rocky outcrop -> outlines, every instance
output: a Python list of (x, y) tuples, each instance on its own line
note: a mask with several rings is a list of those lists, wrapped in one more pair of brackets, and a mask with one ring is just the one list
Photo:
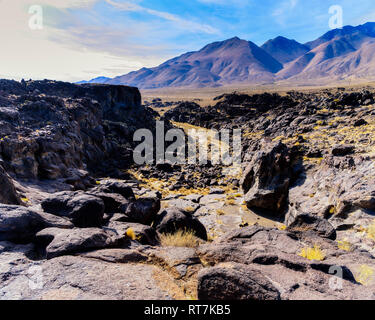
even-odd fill
[(92, 258), (65, 256), (45, 261), (35, 262), (28, 259), (20, 253), (13, 253), (5, 252), (0, 255), (2, 262), (6, 255), (9, 262), (0, 271), (0, 275), (3, 280), (0, 289), (0, 299), (5, 300), (122, 300), (140, 300), (144, 299), (155, 300), (170, 300), (171, 297), (166, 290), (161, 289), (153, 277), (154, 273), (162, 273), (162, 270), (154, 266), (141, 264), (116, 264)]
[(135, 196), (132, 189), (127, 183), (120, 181), (107, 180), (102, 182), (97, 186), (90, 191), (93, 193), (105, 193), (116, 194), (120, 195), (126, 199), (128, 200), (135, 199)]
[(314, 233), (321, 237), (330, 239), (335, 241), (336, 237), (336, 231), (334, 227), (325, 219), (315, 216), (307, 214), (299, 214), (293, 222), (288, 225), (287, 230), (299, 234), (299, 237), (304, 237), (310, 233)]
[[(245, 171), (240, 182), (239, 175), (228, 176), (222, 165), (179, 165), (163, 164), (133, 168), (138, 173), (131, 177), (122, 170), (130, 163), (132, 134), (139, 124), (146, 128), (155, 113), (137, 106), (137, 98), (133, 101), (127, 88), (102, 86), (80, 86), (46, 81), (38, 82), (24, 82), (0, 81), (0, 134), (0, 154), (4, 171), (1, 201), (15, 203), (0, 205), (0, 298), (39, 299), (51, 298), (98, 299), (194, 298), (227, 300), (238, 299), (265, 300), (312, 299), (374, 299), (374, 192), (373, 139), (375, 111), (371, 105), (360, 106), (358, 102), (368, 97), (366, 92), (355, 94), (338, 90), (309, 93), (265, 94), (248, 96), (236, 93), (219, 97), (215, 106), (204, 108), (187, 103), (168, 113), (167, 118), (211, 128), (243, 129), (243, 160)], [(200, 240), (187, 238), (174, 238), (172, 234), (179, 230), (191, 230)], [(100, 179), (104, 176), (113, 175), (125, 179)], [(36, 289), (30, 289), (30, 280), (35, 281)], [(40, 271), (44, 282), (38, 287)], [(168, 245), (163, 234), (169, 234)]]
[(284, 211), (287, 201), (291, 175), (291, 166), (289, 150), (285, 145), (280, 143), (264, 143), (259, 151), (253, 156), (244, 173), (241, 181), (241, 185), (245, 195), (246, 205), (250, 208), (257, 208), (269, 210), (277, 214)]
[[(293, 184), (289, 191), (289, 206), (285, 221), (289, 224), (302, 212), (328, 219), (341, 219), (342, 223), (354, 212), (359, 211), (363, 212), (364, 217), (368, 213), (374, 212), (375, 208), (375, 195), (374, 184), (369, 183), (375, 176), (375, 172), (373, 168), (373, 162), (369, 159), (359, 157), (355, 160), (352, 158), (341, 157), (337, 159), (327, 157), (321, 167), (312, 169), (306, 174), (301, 175), (299, 179)], [(371, 216), (367, 217), (371, 220)]]
[(163, 119), (165, 119), (176, 122), (187, 123), (193, 124), (199, 126), (205, 127), (206, 123), (218, 116), (218, 113), (209, 112), (194, 102), (183, 102), (174, 108), (168, 111), (163, 115)]
[(30, 81), (19, 83), (14, 81), (0, 80), (1, 103), (0, 110), (1, 137), (0, 152), (5, 170), (10, 174), (18, 178), (37, 179), (52, 179), (63, 178), (75, 188), (80, 189), (92, 186), (96, 182), (82, 174), (82, 170), (97, 173), (101, 173), (106, 171), (114, 176), (122, 174), (118, 169), (129, 167), (132, 161), (131, 149), (133, 142), (133, 133), (139, 128), (154, 128), (154, 116), (152, 112), (141, 106), (141, 99), (138, 89), (122, 86), (111, 86), (103, 85), (99, 86), (85, 85), (81, 86), (68, 83), (51, 81)]
[(65, 217), (71, 220), (76, 227), (96, 227), (101, 226), (105, 209), (104, 202), (99, 198), (78, 191), (76, 192), (63, 192), (52, 195), (48, 198), (42, 201), (41, 205), (44, 211), (61, 217)]
[(48, 217), (48, 214), (37, 212), (21, 206), (0, 204), (0, 241), (12, 241), (16, 243), (26, 243), (32, 241), (36, 233), (45, 228), (57, 226), (63, 228), (68, 228), (70, 224), (62, 222), (61, 219), (52, 219)]
[(117, 245), (126, 239), (125, 237), (122, 238), (114, 232), (106, 231), (98, 228), (70, 229), (48, 228), (36, 233), (36, 242), (45, 248), (45, 255), (47, 259), (49, 259), (60, 256), (72, 254), (78, 252), (83, 252), (95, 249), (99, 249), (113, 247)]
[[(349, 252), (339, 248), (337, 243), (329, 239), (319, 237), (318, 234), (308, 233), (301, 238), (298, 233), (255, 226), (229, 232), (212, 243), (200, 246), (197, 253), (205, 264), (213, 267), (202, 270), (199, 277), (198, 296), (207, 299), (267, 299), (272, 300), (280, 298), (284, 300), (307, 299), (374, 299), (373, 286), (373, 279), (366, 278), (368, 282), (358, 282), (363, 280), (363, 265), (369, 270), (374, 270), (375, 260), (373, 256), (361, 251)], [(306, 254), (308, 247), (316, 251), (319, 255)]]

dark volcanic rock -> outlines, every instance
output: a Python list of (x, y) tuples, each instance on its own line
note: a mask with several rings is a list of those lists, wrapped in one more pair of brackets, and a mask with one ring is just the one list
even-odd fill
[(7, 261), (0, 270), (0, 276), (2, 280), (0, 284), (0, 299), (5, 300), (129, 300), (153, 299), (158, 300), (172, 298), (159, 287), (153, 276), (154, 271), (163, 272), (157, 267), (144, 264), (118, 263), (110, 263), (95, 257), (66, 256), (54, 258), (46, 261), (35, 262), (27, 259), (24, 255), (20, 254), (21, 250), (25, 251), (27, 248), (18, 248), (18, 252), (8, 252), (0, 253), (0, 261)]
[(341, 145), (334, 147), (332, 150), (332, 155), (337, 156), (346, 156), (354, 153), (355, 149), (355, 147), (351, 145)]
[(353, 125), (355, 126), (353, 127), (358, 127), (363, 126), (368, 124), (369, 123), (365, 120), (363, 119), (359, 119), (355, 121)]
[(47, 221), (40, 215), (36, 212), (21, 206), (9, 205), (0, 204), (0, 241), (10, 241), (23, 243), (32, 240), (35, 234), (49, 225)]
[(17, 205), (21, 204), (21, 201), (17, 192), (9, 175), (5, 172), (4, 168), (0, 165), (0, 183), (1, 187), (0, 196), (0, 203)]
[(125, 214), (129, 222), (134, 222), (143, 224), (147, 225), (151, 225), (160, 209), (160, 198), (140, 198), (136, 200), (129, 202), (125, 204), (120, 207), (121, 212)]
[(61, 192), (53, 195), (42, 201), (41, 206), (47, 212), (58, 216), (70, 218), (76, 227), (97, 227), (102, 225), (104, 212), (104, 203), (100, 198), (79, 192)]
[[(369, 253), (358, 251), (352, 252), (339, 249), (336, 242), (311, 232), (304, 232), (302, 242), (300, 236), (300, 231), (283, 231), (276, 229), (268, 229), (257, 226), (253, 226), (238, 230), (232, 231), (211, 243), (199, 246), (197, 252), (201, 260), (207, 265), (216, 266), (212, 269), (203, 269), (198, 290), (202, 290), (201, 298), (226, 299), (234, 298), (237, 294), (239, 298), (247, 292), (252, 293), (251, 289), (245, 290), (242, 284), (246, 287), (245, 279), (252, 281), (265, 278), (272, 286), (265, 285), (261, 286), (265, 291), (259, 291), (264, 293), (268, 292), (273, 296), (276, 288), (282, 300), (309, 299), (324, 299), (328, 300), (337, 299), (373, 299), (373, 282), (368, 281), (365, 287), (357, 282), (363, 266), (373, 269), (375, 265), (375, 258)], [(302, 250), (314, 247), (321, 251), (321, 257), (302, 256)], [(342, 286), (340, 290), (334, 285), (338, 283)], [(250, 267), (251, 272), (247, 272), (246, 267)], [(256, 283), (253, 288), (259, 288)], [(231, 288), (228, 294), (226, 288)], [(255, 297), (246, 297), (253, 300)], [(233, 272), (233, 269), (240, 272)], [(203, 280), (207, 281), (207, 285)]]
[(118, 194), (128, 200), (133, 199), (135, 199), (135, 196), (131, 187), (125, 183), (121, 181), (102, 181), (99, 186), (95, 187), (92, 191), (93, 192), (105, 193)]
[(95, 249), (99, 249), (103, 248), (112, 247), (120, 243), (120, 237), (115, 233), (96, 228), (74, 229), (67, 229), (49, 228), (41, 231), (36, 235), (36, 239), (39, 244), (45, 246), (46, 256), (49, 259), (59, 256), (73, 254), (71, 253), (83, 252)]
[(276, 213), (280, 212), (285, 209), (290, 181), (291, 171), (290, 156), (288, 148), (280, 142), (278, 143), (265, 143), (259, 152), (253, 156), (243, 175), (241, 182), (242, 188), (245, 194), (245, 199), (246, 203), (249, 208), (258, 208), (270, 210)]
[(280, 300), (280, 293), (268, 279), (258, 270), (249, 266), (238, 264), (232, 264), (229, 266), (218, 266), (208, 269), (204, 269), (199, 273), (198, 280), (198, 299), (203, 300), (255, 300), (259, 301), (270, 300)]
[(89, 194), (96, 197), (101, 199), (103, 201), (104, 205), (104, 212), (107, 213), (111, 214), (120, 212), (120, 207), (123, 205), (128, 203), (128, 200), (127, 200), (122, 196), (118, 194), (112, 193), (99, 192), (95, 191), (97, 192), (91, 192), (87, 193)]
[(196, 236), (204, 240), (207, 240), (207, 234), (205, 228), (199, 220), (190, 213), (184, 212), (174, 208), (168, 208), (161, 212), (156, 218), (154, 223), (154, 227), (161, 233), (174, 233), (179, 230), (190, 230), (194, 232)]
[(301, 214), (296, 217), (296, 219), (288, 226), (287, 230), (304, 235), (309, 232), (316, 233), (318, 236), (334, 240), (336, 239), (336, 232), (333, 226), (325, 219), (314, 216), (307, 214)]
[(197, 104), (193, 102), (183, 102), (176, 107), (168, 111), (164, 114), (163, 118), (171, 121), (186, 123), (190, 123), (196, 125), (204, 126), (210, 120), (214, 119), (215, 115), (217, 116), (217, 114), (211, 112), (211, 109), (208, 113), (206, 109), (201, 107)]
[(114, 248), (116, 249), (106, 249), (98, 250), (80, 254), (80, 256), (99, 260), (114, 263), (136, 263), (147, 262), (148, 256), (144, 254), (137, 250), (131, 249), (120, 249)]
[(121, 175), (118, 169), (127, 168), (132, 162), (133, 133), (140, 128), (153, 129), (155, 125), (154, 120), (155, 115), (148, 109), (141, 106), (141, 98), (138, 89), (124, 86), (96, 85), (77, 85), (69, 83), (50, 81), (27, 81), (22, 84), (14, 81), (0, 80), (1, 99), (0, 114), (1, 131), (0, 155), (4, 161), (3, 165), (6, 171), (18, 178), (45, 179), (64, 178), (77, 189), (91, 187), (93, 181), (77, 174), (72, 174), (72, 170), (87, 170), (96, 173), (107, 173), (115, 176)]

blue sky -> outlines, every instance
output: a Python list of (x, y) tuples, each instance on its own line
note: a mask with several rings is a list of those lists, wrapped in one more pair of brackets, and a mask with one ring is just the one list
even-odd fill
[[(187, 0), (67, 0), (0, 0), (0, 37), (3, 41), (2, 50), (6, 48), (0, 63), (0, 76), (18, 78), (52, 78), (71, 81), (92, 78), (99, 75), (112, 76), (126, 73), (144, 66), (149, 67), (157, 65), (167, 59), (188, 51), (197, 50), (209, 43), (235, 36), (252, 41), (259, 45), (271, 38), (281, 35), (302, 42), (313, 40), (329, 30), (328, 22), (330, 18), (329, 9), (331, 5), (340, 5), (343, 9), (343, 25), (357, 25), (369, 21), (375, 21), (375, 5), (373, 0), (312, 0), (308, 1), (296, 0)], [(27, 9), (38, 1), (43, 9), (43, 30), (30, 30), (26, 24), (30, 16)]]

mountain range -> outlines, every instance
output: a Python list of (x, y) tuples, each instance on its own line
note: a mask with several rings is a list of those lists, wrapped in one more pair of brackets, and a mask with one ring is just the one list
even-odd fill
[(304, 44), (280, 36), (268, 41), (259, 48), (255, 43), (235, 37), (224, 41), (211, 43), (198, 51), (186, 53), (180, 56), (167, 61), (157, 67), (151, 68), (146, 68), (113, 78), (101, 77), (79, 83), (98, 83), (127, 85), (147, 89), (170, 87), (211, 87), (234, 84), (268, 84), (284, 81), (302, 83), (338, 81), (349, 79), (354, 80), (358, 79), (375, 80), (375, 23), (370, 22), (355, 27), (349, 26), (332, 30), (315, 40)]

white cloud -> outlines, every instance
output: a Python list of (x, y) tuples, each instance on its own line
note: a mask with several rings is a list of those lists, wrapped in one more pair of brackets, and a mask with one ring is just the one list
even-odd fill
[[(150, 63), (157, 63), (162, 59), (139, 59), (130, 52), (120, 51), (113, 53), (103, 45), (103, 41), (109, 42), (120, 35), (120, 30), (103, 29), (99, 27), (91, 30), (86, 26), (75, 26), (66, 30), (44, 25), (42, 30), (31, 30), (27, 24), (31, 16), (28, 12), (28, 6), (34, 4), (36, 1), (16, 0), (1, 0), (0, 5), (0, 28), (1, 50), (0, 68), (2, 77), (17, 79), (25, 78), (42, 79), (46, 78), (70, 81), (76, 81), (90, 78), (94, 75), (114, 76), (134, 70)], [(43, 5), (55, 5), (62, 9), (76, 7), (89, 6), (95, 2), (94, 0), (38, 0)], [(89, 44), (96, 38), (96, 46)], [(87, 42), (84, 46), (82, 38)]]
[[(45, 8), (44, 13), (46, 22), (41, 30), (31, 30), (28, 23), (31, 16), (28, 12), (29, 6), (35, 4), (35, 0), (0, 0), (0, 38), (2, 42), (0, 63), (1, 77), (18, 79), (25, 78), (41, 79), (45, 78), (72, 81), (87, 79), (100, 75), (112, 77), (138, 69), (144, 66), (149, 67), (154, 66), (164, 61), (168, 52), (167, 48), (153, 43), (152, 46), (140, 45), (141, 41), (136, 41), (147, 35), (154, 38), (161, 33), (158, 27), (145, 22), (127, 20), (125, 25), (117, 25), (113, 22), (109, 25), (95, 24), (102, 19), (89, 9), (97, 0), (38, 0), (42, 6), (50, 6), (58, 9), (56, 17), (48, 16), (49, 11)], [(67, 8), (85, 8), (87, 14), (91, 14), (93, 20), (84, 22)], [(174, 16), (163, 15), (163, 18), (174, 21)], [(50, 19), (54, 20), (52, 25), (46, 24)], [(182, 22), (177, 19), (177, 24)], [(170, 33), (170, 30), (162, 31)]]
[(106, 0), (107, 3), (120, 10), (125, 11), (143, 12), (152, 15), (169, 21), (174, 23), (176, 27), (188, 30), (195, 32), (201, 32), (209, 34), (218, 34), (219, 30), (209, 25), (202, 23), (195, 22), (184, 19), (176, 15), (166, 12), (149, 9), (132, 2), (126, 1), (128, 2), (123, 2), (119, 3), (111, 0)]
[[(126, 1), (121, 4), (110, 0), (106, 2), (120, 10), (143, 12), (162, 19), (157, 24), (146, 21), (133, 20), (129, 17), (126, 21), (111, 22), (110, 17), (103, 21), (100, 12), (93, 11), (93, 4), (102, 0), (0, 0), (0, 38), (2, 42), (0, 65), (1, 77), (18, 79), (25, 78), (41, 79), (45, 78), (72, 81), (87, 79), (101, 75), (111, 77), (117, 76), (144, 67), (151, 67), (159, 64), (168, 58), (175, 56), (178, 50), (176, 45), (173, 50), (163, 44), (163, 40), (186, 32), (210, 34), (218, 32), (215, 28), (205, 24), (186, 20), (176, 15), (142, 7), (135, 2)], [(42, 30), (33, 30), (29, 28), (29, 20), (31, 16), (28, 11), (29, 7), (37, 2), (44, 8), (44, 24)], [(85, 19), (81, 19), (81, 15), (76, 15), (77, 9), (85, 9)], [(186, 47), (179, 50), (185, 51)]]

